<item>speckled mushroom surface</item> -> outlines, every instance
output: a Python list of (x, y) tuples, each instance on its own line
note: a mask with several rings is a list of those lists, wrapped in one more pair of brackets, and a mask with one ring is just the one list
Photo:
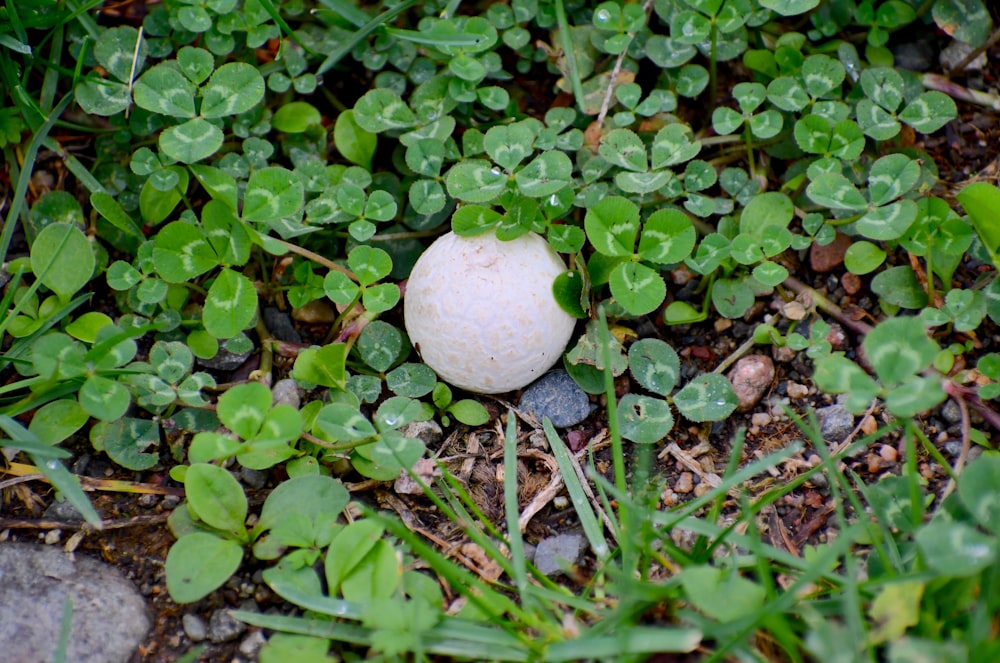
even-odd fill
[(560, 358), (574, 330), (575, 320), (558, 306), (552, 293), (553, 280), (567, 268), (562, 260), (542, 237), (531, 233), (510, 241), (499, 241), (492, 231), (475, 237), (461, 237), (451, 232), (436, 240), (419, 258), (412, 271), (405, 291), (404, 314), (407, 333), (423, 359), (443, 380), (457, 387), (480, 393), (502, 393), (523, 387), (542, 375)]

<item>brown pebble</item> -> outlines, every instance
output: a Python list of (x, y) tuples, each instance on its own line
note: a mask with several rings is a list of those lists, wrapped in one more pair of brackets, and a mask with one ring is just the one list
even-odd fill
[(309, 324), (331, 324), (336, 320), (337, 314), (333, 307), (327, 300), (322, 299), (318, 299), (310, 302), (304, 306), (299, 308), (293, 309), (292, 316), (297, 321)]
[(693, 474), (690, 472), (682, 472), (679, 476), (674, 486), (674, 491), (677, 493), (686, 494), (691, 492), (694, 486), (693, 481)]
[(885, 461), (889, 463), (895, 463), (898, 459), (898, 453), (895, 448), (886, 444), (882, 444), (879, 450), (880, 457)]
[(739, 360), (728, 375), (738, 399), (738, 411), (747, 412), (761, 399), (770, 386), (775, 376), (775, 370), (773, 360), (765, 355), (754, 354), (744, 357)]
[(696, 497), (700, 497), (707, 493), (711, 488), (708, 483), (703, 482), (694, 487), (694, 494)]
[(804, 398), (809, 392), (809, 388), (804, 385), (790, 381), (786, 382), (786, 388), (788, 396), (793, 399)]
[(843, 263), (847, 249), (851, 246), (852, 240), (847, 236), (837, 232), (835, 239), (829, 244), (822, 246), (814, 242), (810, 248), (810, 265), (815, 272), (822, 273), (831, 271), (838, 266)]
[(860, 424), (860, 429), (863, 434), (868, 435), (873, 434), (878, 428), (878, 424), (875, 418), (871, 415), (867, 415), (862, 420)]
[(852, 295), (856, 294), (862, 288), (862, 282), (860, 277), (852, 273), (848, 272), (843, 275), (841, 279), (841, 284), (847, 294)]
[(732, 327), (733, 323), (731, 319), (720, 317), (714, 322), (714, 328), (717, 333), (720, 333)]
[(826, 339), (831, 345), (832, 349), (839, 350), (846, 348), (848, 339), (844, 329), (839, 323), (831, 323), (829, 332), (827, 335)]

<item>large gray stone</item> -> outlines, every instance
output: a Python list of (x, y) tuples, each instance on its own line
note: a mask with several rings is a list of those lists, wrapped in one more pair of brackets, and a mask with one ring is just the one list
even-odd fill
[(144, 599), (130, 582), (115, 568), (82, 554), (70, 555), (55, 547), (34, 544), (5, 542), (0, 544), (0, 644), (0, 660), (42, 662), (55, 660), (67, 601), (71, 602), (72, 612), (65, 660), (80, 663), (111, 663), (128, 661), (147, 635), (152, 623)]

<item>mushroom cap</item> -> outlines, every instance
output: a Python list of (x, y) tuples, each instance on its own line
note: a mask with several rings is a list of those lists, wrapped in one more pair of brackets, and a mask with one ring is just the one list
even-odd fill
[(567, 266), (542, 237), (529, 233), (511, 241), (501, 241), (491, 232), (471, 237), (463, 237), (450, 232), (436, 240), (419, 258), (413, 268), (405, 289), (404, 315), (407, 334), (424, 361), (445, 381), (459, 388), (478, 393), (502, 393), (523, 387), (542, 375), (559, 359), (572, 335), (576, 320), (557, 305), (552, 291), (553, 281)]

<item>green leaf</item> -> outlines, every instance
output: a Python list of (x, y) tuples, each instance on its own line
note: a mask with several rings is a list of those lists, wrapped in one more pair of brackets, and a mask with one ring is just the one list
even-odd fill
[(721, 421), (730, 415), (737, 408), (738, 400), (732, 385), (724, 376), (712, 373), (699, 375), (674, 396), (673, 402), (683, 416), (694, 422), (715, 421)]
[(153, 264), (159, 276), (166, 281), (172, 283), (181, 283), (191, 280), (215, 267), (219, 264), (217, 255), (199, 227), (185, 222), (175, 221), (162, 228), (157, 235), (152, 255)]
[(357, 348), (366, 364), (376, 370), (382, 372), (388, 370), (401, 356), (404, 345), (404, 340), (400, 331), (392, 325), (382, 320), (375, 320), (367, 325), (362, 331), (357, 340)]
[(59, 222), (45, 226), (38, 234), (31, 246), (30, 254), (32, 273), (48, 288), (62, 298), (67, 299), (83, 287), (93, 277), (96, 261), (93, 250), (84, 233), (75, 225)]
[(870, 199), (873, 205), (882, 205), (901, 196), (911, 190), (918, 182), (921, 176), (920, 164), (915, 160), (911, 159), (905, 155), (896, 153), (884, 156), (875, 161), (870, 170), (868, 178)]
[(372, 167), (372, 161), (377, 145), (377, 135), (373, 132), (365, 130), (356, 120), (353, 110), (349, 109), (339, 114), (334, 126), (334, 144), (338, 151), (349, 161), (370, 171)]
[[(303, 517), (313, 528), (320, 526), (330, 528), (349, 502), (350, 494), (339, 480), (323, 475), (305, 475), (289, 479), (279, 484), (268, 496), (262, 508), (259, 520), (255, 528), (255, 532), (264, 532), (278, 526), (284, 518), (293, 513)], [(314, 536), (321, 533), (314, 530)]]
[(358, 285), (342, 272), (336, 271), (330, 271), (324, 279), (323, 286), (326, 296), (340, 306), (347, 306), (351, 304), (359, 294), (360, 289)]
[(759, 244), (768, 235), (772, 234), (775, 230), (787, 228), (794, 215), (794, 205), (787, 195), (777, 192), (766, 192), (755, 195), (746, 205), (740, 216), (740, 234), (747, 234)]
[(80, 404), (89, 415), (104, 421), (115, 421), (122, 417), (126, 412), (131, 401), (127, 388), (121, 383), (99, 375), (91, 375), (80, 388), (78, 395)]
[(271, 166), (253, 172), (249, 178), (244, 199), (243, 218), (248, 221), (273, 221), (296, 214), (303, 206), (304, 186), (301, 180), (291, 171), (281, 166)]
[(251, 325), (256, 314), (258, 302), (257, 293), (252, 282), (241, 273), (228, 269), (223, 269), (210, 287), (206, 298), (203, 314), (203, 323), (207, 331), (218, 338), (232, 338)]
[(847, 250), (844, 259), (845, 265), (850, 272), (859, 275), (868, 274), (881, 266), (887, 255), (885, 251), (877, 245), (866, 241), (859, 241), (851, 244)]
[(907, 105), (899, 115), (899, 119), (920, 132), (926, 134), (935, 132), (957, 117), (957, 107), (952, 98), (941, 92), (932, 90), (923, 93)]
[(261, 102), (264, 96), (265, 86), (263, 77), (256, 67), (243, 62), (229, 62), (218, 68), (200, 91), (202, 96), (201, 115), (205, 118), (218, 118), (247, 112)]
[(896, 640), (905, 634), (909, 627), (916, 625), (919, 621), (921, 602), (925, 587), (924, 583), (916, 581), (904, 581), (885, 585), (874, 599), (869, 610), (869, 615), (876, 627), (868, 634), (872, 643), (877, 644)]
[(654, 170), (683, 163), (697, 156), (701, 149), (701, 143), (693, 140), (693, 133), (687, 125), (682, 123), (674, 123), (666, 126), (659, 131), (654, 138), (651, 148), (651, 166)]
[(685, 569), (680, 575), (681, 585), (684, 589), (686, 598), (698, 609), (710, 617), (723, 622), (734, 621), (757, 613), (762, 607), (767, 596), (766, 590), (759, 584), (742, 577), (733, 566), (724, 570), (706, 566), (692, 566)]
[(610, 163), (630, 171), (644, 172), (648, 169), (646, 147), (637, 134), (627, 129), (614, 129), (604, 136), (599, 147), (599, 154)]
[(474, 203), (483, 203), (491, 201), (498, 197), (505, 190), (507, 183), (507, 176), (502, 169), (485, 160), (479, 159), (468, 159), (455, 164), (447, 173), (445, 179), (448, 193), (454, 197), (465, 202)]
[(195, 104), (196, 88), (183, 74), (175, 63), (165, 62), (153, 67), (143, 74), (136, 82), (133, 89), (133, 95), (136, 105), (151, 112), (178, 118), (194, 118), (196, 114)]
[(894, 266), (878, 273), (871, 281), (871, 289), (885, 301), (890, 304), (910, 309), (919, 309), (927, 305), (927, 294), (913, 270), (908, 265)]
[(177, 51), (177, 62), (182, 72), (191, 82), (197, 85), (202, 83), (211, 74), (214, 69), (214, 58), (210, 52), (202, 48), (186, 46)]
[(416, 124), (417, 119), (413, 112), (397, 94), (385, 88), (377, 88), (369, 91), (358, 100), (354, 108), (354, 119), (361, 128), (368, 132), (377, 133), (383, 131), (405, 129), (409, 128)]
[(680, 373), (679, 357), (672, 347), (665, 342), (655, 338), (649, 338), (635, 341), (628, 350), (629, 370), (637, 382), (644, 388), (654, 393), (664, 396), (668, 395), (676, 386)]
[(523, 195), (533, 198), (541, 198), (553, 195), (571, 184), (573, 167), (570, 158), (562, 151), (548, 151), (538, 155), (530, 162), (516, 173), (514, 178), (519, 190)]
[(368, 286), (389, 275), (392, 269), (392, 260), (388, 253), (381, 249), (363, 245), (352, 248), (348, 257), (348, 265), (353, 271), (361, 286)]
[(251, 439), (257, 435), (272, 404), (272, 396), (270, 391), (264, 384), (257, 382), (248, 382), (236, 386), (228, 390), (218, 399), (218, 415), (223, 424), (235, 434), (244, 439)]
[(982, 46), (987, 40), (992, 29), (992, 20), (982, 0), (942, 0), (934, 3), (932, 7), (932, 15), (937, 26), (956, 40), (977, 47)]
[(809, 183), (806, 190), (806, 195), (816, 204), (833, 209), (838, 209), (856, 211), (866, 209), (869, 204), (857, 188), (845, 177), (838, 173), (830, 173), (819, 176)]
[(865, 355), (883, 384), (888, 385), (898, 384), (911, 379), (919, 372), (931, 365), (940, 348), (927, 334), (923, 324), (918, 317), (897, 317), (888, 319), (880, 323), (864, 338), (863, 347)]
[(842, 393), (848, 394), (847, 409), (854, 413), (863, 412), (877, 395), (879, 390), (877, 383), (855, 363), (842, 356), (835, 355), (824, 357), (817, 361), (813, 378), (817, 386), (824, 391), (837, 394)]
[(202, 118), (194, 118), (180, 125), (168, 128), (160, 134), (158, 143), (161, 151), (172, 159), (182, 163), (191, 164), (206, 158), (214, 154), (221, 148), (224, 138), (223, 131), (213, 124)]
[(867, 98), (874, 102), (887, 111), (892, 112), (896, 111), (903, 101), (904, 89), (904, 82), (902, 76), (892, 68), (886, 67), (872, 67), (863, 71), (860, 78), (860, 82)]
[(491, 159), (507, 171), (513, 171), (521, 162), (532, 154), (535, 138), (535, 134), (526, 120), (508, 125), (500, 125), (492, 127), (485, 134), (483, 144), (485, 150)]
[(1000, 482), (1000, 457), (992, 454), (985, 454), (964, 469), (958, 483), (958, 493), (963, 503), (979, 524), (995, 534), (1000, 532), (1000, 495), (996, 489)]
[(301, 351), (297, 357), (293, 366), (292, 374), (295, 379), (322, 386), (337, 388), (343, 388), (346, 381), (346, 359), (347, 349), (345, 343), (332, 343), (317, 349), (311, 348)]
[(622, 437), (639, 444), (652, 444), (663, 440), (674, 426), (674, 418), (668, 403), (661, 399), (635, 394), (626, 394), (620, 400), (617, 406)]
[(247, 539), (244, 524), (247, 514), (247, 501), (243, 490), (239, 483), (228, 470), (208, 463), (195, 463), (188, 467), (184, 477), (184, 482), (188, 508), (199, 520), (214, 528), (234, 535), (243, 540)]
[[(292, 134), (303, 133), (311, 127), (321, 125), (322, 121), (322, 116), (318, 109), (310, 103), (301, 101), (294, 101), (285, 104), (278, 108), (275, 112), (271, 122), (273, 128), (279, 131)], [(345, 115), (353, 112), (349, 110), (340, 114), (337, 121), (338, 125)], [(335, 143), (337, 142), (335, 129)]]
[(490, 419), (489, 413), (483, 405), (477, 401), (470, 399), (464, 399), (456, 402), (448, 408), (448, 412), (458, 421), (469, 426), (480, 426), (486, 424)]
[(1000, 188), (986, 182), (977, 182), (967, 185), (955, 196), (966, 212), (979, 237), (980, 241), (989, 254), (995, 266), (1000, 268)]
[(156, 421), (127, 417), (122, 417), (115, 420), (98, 422), (90, 431), (90, 438), (95, 450), (104, 450), (115, 463), (134, 471), (145, 471), (160, 462), (159, 452), (156, 448), (160, 440), (160, 429)]
[(754, 292), (745, 279), (733, 279), (726, 278), (716, 280), (712, 287), (711, 300), (717, 311), (725, 317), (734, 319), (743, 316), (753, 304), (755, 297)]
[(48, 445), (56, 445), (67, 439), (82, 427), (90, 418), (77, 401), (68, 399), (58, 399), (44, 405), (36, 410), (27, 429), (42, 443)]
[(195, 532), (183, 536), (175, 542), (168, 553), (165, 564), (168, 591), (175, 602), (182, 603), (191, 603), (199, 600), (221, 586), (239, 567), (243, 554), (242, 548), (238, 543), (204, 532)]
[(695, 245), (697, 233), (688, 216), (679, 210), (669, 208), (656, 211), (649, 217), (643, 226), (638, 248), (638, 255), (645, 260), (661, 264), (670, 264), (680, 262), (689, 256)]
[(153, 185), (151, 177), (144, 183), (140, 193), (139, 206), (141, 215), (144, 221), (151, 225), (159, 224), (171, 214), (187, 191), (189, 180), (188, 171), (177, 165), (165, 169), (170, 172), (176, 174), (178, 181), (177, 185), (166, 191), (159, 191)]
[(616, 301), (629, 313), (636, 316), (648, 314), (660, 306), (666, 297), (666, 285), (662, 277), (657, 271), (643, 264), (632, 262), (626, 262), (621, 264), (611, 272), (609, 279), (610, 290)]
[(996, 538), (978, 531), (971, 525), (961, 522), (936, 519), (918, 531), (916, 535), (916, 543), (928, 567), (937, 572), (953, 578), (971, 576), (996, 563), (998, 551)]
[(386, 374), (386, 386), (396, 395), (414, 398), (419, 398), (428, 394), (433, 390), (437, 380), (436, 375), (432, 369), (425, 364), (419, 363), (404, 363)]
[(905, 234), (917, 217), (918, 211), (917, 203), (909, 199), (903, 199), (867, 212), (856, 223), (857, 230), (867, 238), (883, 241), (897, 239)]
[(627, 198), (616, 196), (610, 196), (602, 199), (587, 211), (584, 222), (586, 233), (595, 250), (607, 256), (628, 256), (633, 254), (640, 224), (638, 207)]
[(905, 383), (889, 390), (884, 396), (886, 407), (895, 417), (913, 417), (926, 412), (941, 404), (947, 396), (941, 384), (940, 378), (919, 376), (911, 378)]

